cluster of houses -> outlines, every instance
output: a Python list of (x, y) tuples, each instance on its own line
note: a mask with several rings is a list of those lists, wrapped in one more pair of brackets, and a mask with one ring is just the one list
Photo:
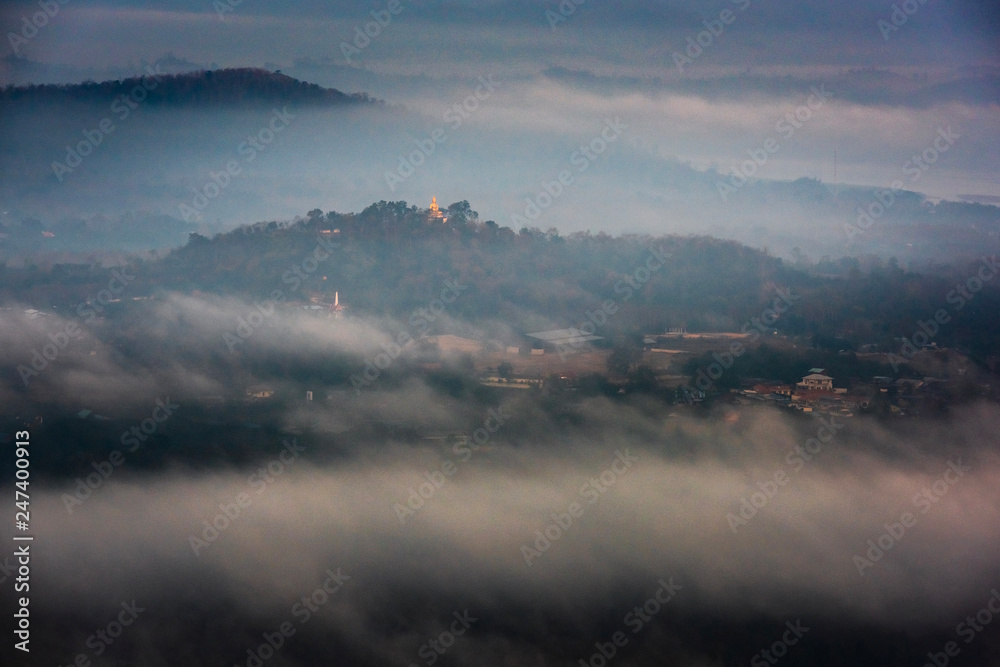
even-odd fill
[(867, 394), (849, 393), (846, 387), (834, 387), (834, 378), (825, 374), (825, 368), (812, 368), (799, 382), (793, 385), (757, 378), (749, 378), (741, 381), (743, 388), (734, 391), (745, 400), (754, 401), (770, 402), (804, 412), (818, 411), (832, 413), (842, 416), (852, 416), (857, 410), (868, 406), (869, 398)]
[(878, 403), (884, 404), (890, 413), (899, 416), (910, 416), (939, 409), (947, 402), (949, 381), (930, 377), (919, 379), (876, 376), (867, 381), (853, 380), (848, 387), (834, 385), (834, 378), (825, 374), (825, 369), (814, 368), (795, 385), (784, 384), (778, 381), (750, 378), (741, 381), (742, 388), (734, 390), (740, 403), (755, 401), (774, 404), (804, 412), (823, 412), (849, 417)]

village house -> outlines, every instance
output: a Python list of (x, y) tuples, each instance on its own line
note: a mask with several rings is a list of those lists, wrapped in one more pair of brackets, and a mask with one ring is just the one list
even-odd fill
[(807, 391), (833, 391), (833, 378), (823, 374), (825, 369), (817, 368), (810, 369), (810, 374), (803, 377), (801, 382), (797, 383), (797, 387)]

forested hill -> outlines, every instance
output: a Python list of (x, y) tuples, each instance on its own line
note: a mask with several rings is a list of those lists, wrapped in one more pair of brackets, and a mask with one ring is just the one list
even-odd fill
[[(210, 238), (192, 233), (187, 244), (159, 260), (134, 260), (128, 297), (205, 293), (236, 297), (249, 303), (272, 299), (277, 292), (288, 303), (307, 303), (311, 296), (329, 304), (337, 291), (352, 317), (388, 316), (402, 322), (439, 295), (449, 283), (462, 286), (461, 297), (448, 306), (447, 318), (474, 326), (500, 326), (523, 332), (579, 326), (600, 309), (612, 314), (600, 334), (606, 337), (685, 326), (689, 331), (737, 331), (771, 305), (780, 292), (795, 294), (795, 305), (772, 327), (784, 334), (809, 337), (813, 344), (833, 349), (855, 349), (874, 342), (882, 349), (895, 349), (894, 338), (911, 335), (917, 326), (941, 308), (951, 308), (949, 295), (980, 268), (975, 263), (929, 273), (907, 272), (893, 260), (843, 258), (825, 265), (793, 266), (758, 249), (705, 236), (614, 236), (584, 232), (567, 235), (526, 227), (517, 231), (480, 218), (464, 200), (446, 208), (447, 222), (431, 220), (427, 210), (401, 202), (381, 201), (357, 213), (324, 213), (317, 209), (292, 222), (261, 222)], [(70, 307), (91, 296), (108, 283), (110, 271), (76, 264), (18, 269), (0, 266), (0, 302)], [(1000, 329), (1000, 285), (986, 282), (934, 339), (938, 344), (965, 349), (980, 357), (1000, 352), (994, 332)], [(434, 333), (456, 333), (444, 318)]]
[[(516, 232), (491, 221), (483, 222), (464, 200), (448, 207), (446, 223), (428, 221), (427, 212), (402, 202), (379, 202), (356, 214), (311, 212), (307, 218), (293, 223), (260, 223), (209, 239), (193, 234), (188, 244), (149, 269), (156, 271), (158, 284), (175, 290), (216, 292), (253, 298), (264, 296), (276, 288), (288, 291), (293, 283), (283, 281), (288, 271), (309, 256), (320, 238), (338, 244), (337, 250), (297, 291), (339, 292), (355, 313), (403, 317), (441, 290), (447, 280), (458, 280), (469, 289), (448, 313), (470, 321), (497, 319), (527, 327), (545, 328), (559, 322), (574, 326), (605, 299), (615, 299), (628, 314), (623, 320), (656, 326), (665, 318), (683, 318), (690, 327), (723, 327), (732, 318), (739, 318), (768, 296), (768, 283), (796, 281), (776, 258), (734, 242), (702, 237), (610, 236), (606, 234), (575, 233), (564, 238), (555, 231), (524, 228)], [(667, 255), (652, 272), (644, 268), (653, 251)]]
[(352, 104), (383, 104), (363, 93), (346, 94), (338, 90), (304, 82), (280, 73), (256, 68), (243, 68), (193, 72), (178, 74), (159, 74), (151, 69), (147, 74), (122, 80), (61, 85), (55, 84), (42, 85), (8, 86), (0, 90), (0, 103), (52, 104), (68, 102), (106, 104), (122, 96), (135, 98), (141, 96), (143, 104), (153, 106), (192, 107), (205, 106), (245, 108), (273, 104), (327, 107)]
[[(793, 291), (800, 300), (774, 327), (785, 334), (810, 336), (814, 342), (839, 350), (873, 342), (892, 350), (894, 337), (910, 335), (917, 322), (946, 305), (946, 295), (978, 267), (963, 266), (933, 274), (906, 272), (893, 261), (843, 259), (825, 266), (795, 267), (761, 250), (705, 236), (647, 236), (576, 233), (563, 237), (556, 230), (512, 229), (481, 220), (465, 200), (447, 207), (447, 223), (429, 221), (427, 211), (403, 202), (382, 201), (358, 213), (312, 212), (292, 223), (259, 223), (208, 239), (193, 233), (187, 245), (159, 261), (140, 266), (136, 289), (152, 293), (158, 290), (198, 291), (237, 296), (250, 300), (268, 298), (276, 289), (293, 302), (317, 293), (329, 300), (337, 290), (354, 315), (387, 315), (404, 320), (438, 294), (450, 280), (467, 287), (447, 315), (468, 322), (500, 322), (521, 331), (578, 326), (610, 299), (618, 309), (601, 333), (608, 336), (629, 331), (659, 332), (669, 327), (685, 327), (690, 331), (735, 331), (771, 305), (779, 289)], [(935, 340), (983, 355), (995, 353), (997, 344), (990, 333), (1000, 329), (1000, 285), (988, 284)], [(309, 262), (320, 240), (337, 247), (310, 272)], [(652, 256), (665, 257), (661, 265)]]

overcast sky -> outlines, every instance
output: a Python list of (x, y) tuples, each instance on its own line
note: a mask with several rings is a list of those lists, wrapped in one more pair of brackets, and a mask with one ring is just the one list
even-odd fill
[[(897, 18), (898, 31), (879, 28), (880, 19), (893, 24), (891, 1), (849, 3), (736, 0), (609, 3), (588, 2), (561, 16), (558, 2), (403, 2), (398, 13), (354, 62), (379, 71), (438, 77), (488, 66), (534, 74), (554, 65), (616, 75), (678, 76), (672, 55), (725, 9), (733, 13), (728, 24), (685, 73), (698, 77), (728, 72), (805, 72), (813, 75), (847, 67), (891, 68), (901, 71), (933, 71), (997, 64), (998, 7), (989, 2), (914, 0), (915, 13)], [(99, 69), (125, 66), (143, 59), (155, 60), (168, 51), (198, 64), (291, 66), (295, 60), (306, 58), (344, 64), (341, 42), (351, 42), (355, 29), (389, 6), (389, 2), (265, 2), (246, 0), (222, 14), (216, 10), (227, 1), (111, 2), (71, 0), (21, 50), (28, 58), (47, 64)], [(4, 33), (20, 28), (21, 18), (39, 10), (36, 2), (3, 2)], [(13, 50), (8, 36), (4, 49)]]
[[(839, 182), (884, 187), (901, 178), (908, 159), (932, 147), (939, 129), (951, 128), (962, 137), (912, 188), (934, 197), (956, 198), (964, 194), (1000, 196), (995, 156), (1000, 154), (1000, 7), (994, 2), (913, 0), (908, 15), (888, 0), (855, 3), (734, 0), (561, 4), (555, 0), (508, 2), (401, 2), (395, 14), (387, 14), (388, 2), (270, 2), (226, 0), (109, 2), (70, 0), (29, 39), (12, 39), (39, 8), (35, 2), (0, 2), (0, 23), (5, 35), (0, 82), (68, 82), (134, 75), (154, 61), (167, 71), (256, 65), (350, 92), (363, 91), (434, 117), (465, 94), (479, 76), (494, 75), (505, 84), (473, 121), (486, 131), (510, 132), (511, 140), (537, 134), (590, 137), (601, 117), (616, 113), (629, 120), (629, 141), (663, 158), (678, 158), (699, 169), (715, 168), (725, 175), (777, 133), (777, 123), (809, 100), (812, 85), (825, 84), (832, 95), (801, 129), (781, 143), (781, 152), (758, 177), (784, 179), (808, 177), (833, 182), (836, 151)], [(377, 32), (372, 12), (390, 19)], [(367, 25), (374, 35), (368, 44), (357, 36)], [(455, 200), (479, 195), (468, 187)], [(358, 201), (384, 198), (363, 192)], [(485, 217), (503, 217), (499, 205)]]

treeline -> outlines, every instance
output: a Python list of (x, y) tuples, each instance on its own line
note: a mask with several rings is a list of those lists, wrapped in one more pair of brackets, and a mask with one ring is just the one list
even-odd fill
[(121, 80), (98, 82), (88, 81), (80, 84), (10, 85), (0, 89), (0, 103), (111, 103), (115, 98), (134, 96), (137, 85), (142, 89), (142, 102), (146, 105), (181, 106), (235, 106), (243, 108), (250, 106), (275, 104), (290, 105), (333, 106), (352, 104), (383, 104), (364, 93), (347, 94), (340, 91), (301, 81), (280, 73), (256, 68), (217, 69), (177, 74), (161, 74), (153, 72)]

